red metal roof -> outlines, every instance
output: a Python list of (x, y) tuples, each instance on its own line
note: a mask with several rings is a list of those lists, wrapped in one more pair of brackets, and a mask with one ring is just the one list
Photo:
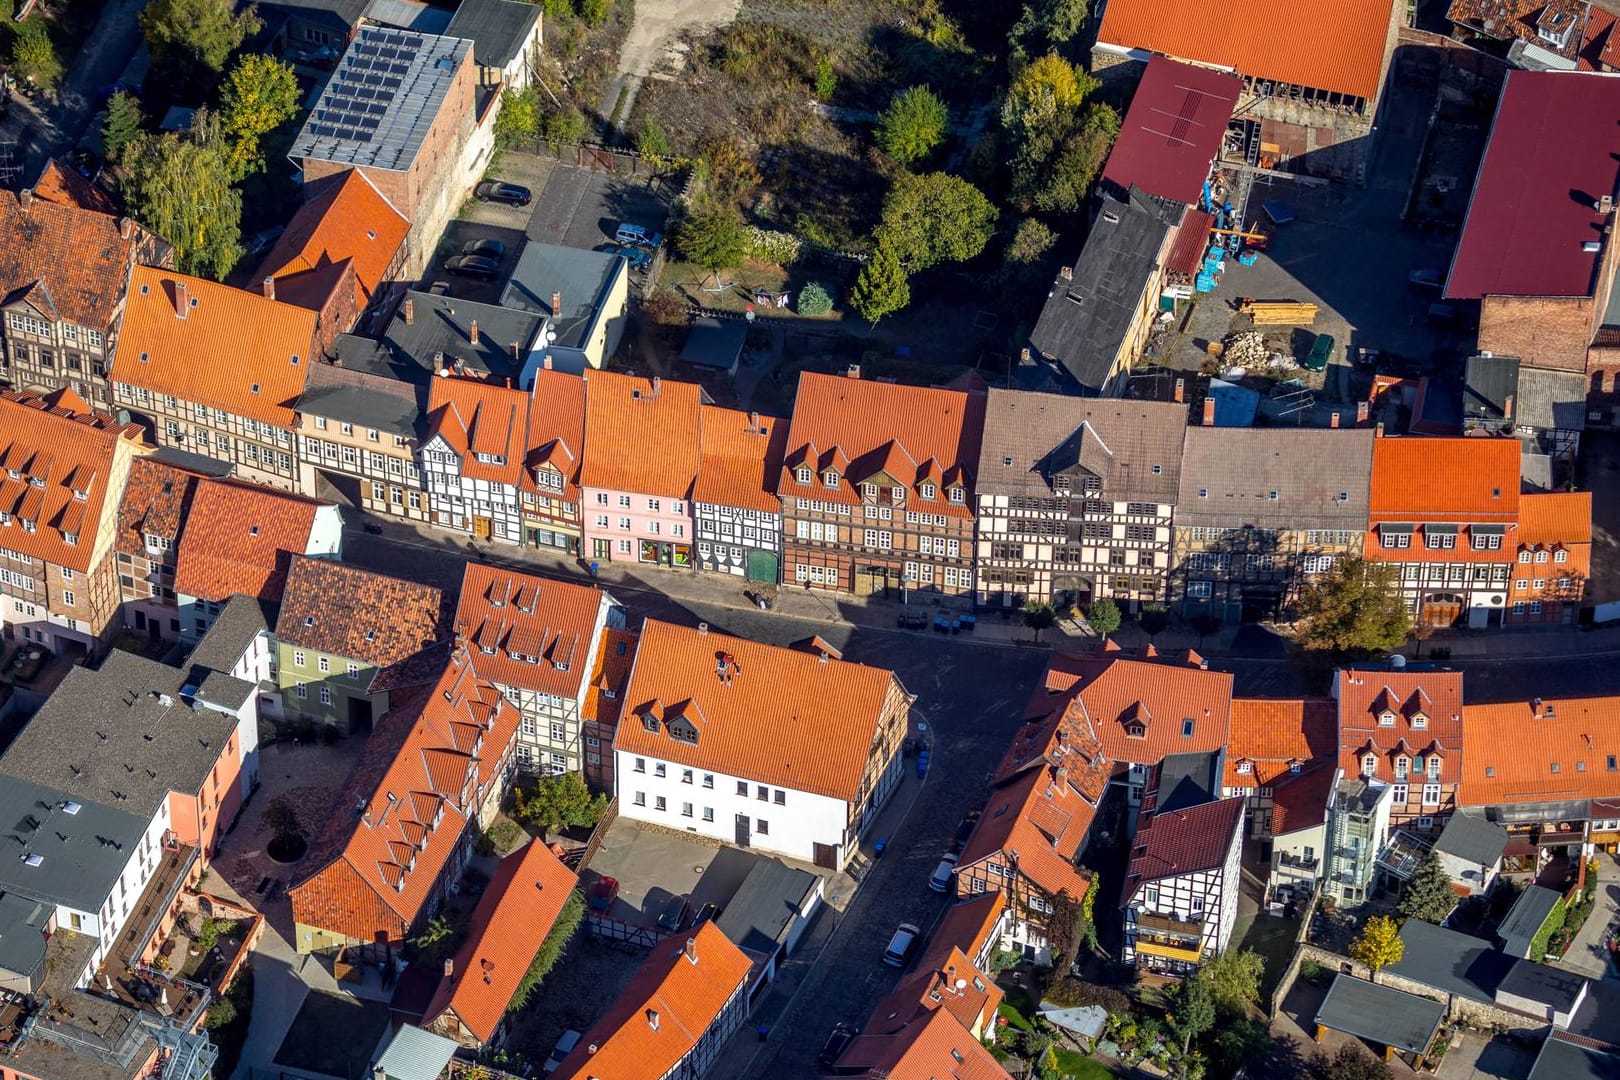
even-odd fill
[(1210, 232), (1216, 222), (1212, 214), (1191, 208), (1185, 216), (1165, 260), (1165, 270), (1192, 276), (1198, 272), (1211, 237)]
[(1198, 67), (1155, 55), (1148, 62), (1102, 176), (1126, 191), (1134, 184), (1149, 193), (1195, 206), (1219, 149), (1241, 89), (1241, 80), (1235, 75)]
[(1620, 78), (1599, 74), (1515, 71), (1509, 73), (1446, 288), (1447, 298), (1477, 299), (1487, 295), (1592, 297), (1601, 251), (1583, 251), (1583, 243), (1602, 240), (1604, 220), (1594, 205), (1601, 196), (1615, 194), (1620, 168), (1616, 155), (1620, 148)]

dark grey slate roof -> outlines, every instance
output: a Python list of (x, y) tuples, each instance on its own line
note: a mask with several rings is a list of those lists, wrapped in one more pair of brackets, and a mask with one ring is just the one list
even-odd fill
[[(148, 817), (172, 791), (199, 792), (239, 720), (214, 708), (197, 707), (182, 693), (189, 677), (176, 668), (115, 648), (97, 670), (74, 668), (0, 758), (0, 774), (51, 785), (76, 800), (115, 807)], [(216, 684), (216, 693), (245, 700), (238, 690), (248, 685), (233, 679), (231, 689)]]
[(533, 32), (540, 15), (540, 5), (509, 0), (461, 0), (445, 32), (446, 36), (472, 40), (475, 60), (481, 66), (503, 69), (513, 60)]
[(1185, 406), (1172, 403), (1086, 399), (1026, 391), (991, 389), (987, 398), (985, 423), (975, 483), (978, 494), (1051, 495), (1050, 475), (1064, 461), (1101, 474), (1103, 497), (1128, 501), (1175, 502), (1183, 461), (1183, 439), (1187, 432)]
[(1207, 753), (1189, 753), (1167, 754), (1158, 767), (1157, 789), (1158, 795), (1156, 809), (1161, 812), (1180, 810), (1214, 801), (1218, 797), (1222, 754), (1218, 751)]
[(1544, 1043), (1526, 1080), (1620, 1080), (1620, 1057), (1607, 1051), (1580, 1045), (1554, 1031)]
[(1590, 984), (1590, 980), (1580, 974), (1521, 959), (1510, 968), (1498, 988), (1499, 994), (1507, 994), (1548, 1006), (1560, 1012), (1568, 1013), (1575, 1009)]
[(99, 911), (143, 835), (149, 818), (94, 802), (74, 800), (67, 792), (8, 772), (0, 776), (0, 891), (87, 911)]
[(749, 872), (716, 921), (716, 926), (738, 947), (760, 955), (772, 955), (785, 939), (794, 921), (817, 882), (816, 875), (773, 859), (759, 859)]
[(1612, 980), (1590, 982), (1585, 997), (1567, 1027), (1570, 1034), (1603, 1042), (1620, 1052), (1620, 983)]
[(1518, 425), (1541, 429), (1584, 430), (1586, 422), (1586, 376), (1580, 372), (1558, 371), (1521, 366), (1519, 370), (1515, 420)]
[[(353, 424), (393, 435), (417, 439), (426, 433), (427, 386), (425, 382), (406, 382), (335, 364), (311, 365), (305, 388), (295, 407), (299, 413)], [(355, 353), (366, 352), (377, 358), (386, 345), (363, 338), (353, 338)], [(340, 352), (345, 343), (340, 339), (338, 346)]]
[(184, 469), (210, 476), (223, 477), (230, 475), (234, 467), (232, 463), (215, 458), (171, 447), (159, 447), (149, 455), (153, 460), (171, 464)]
[(698, 365), (728, 371), (737, 364), (747, 338), (748, 327), (745, 321), (733, 319), (721, 319), (705, 316), (693, 321), (692, 328), (682, 348), (680, 360)]
[(1453, 856), (1466, 862), (1490, 866), (1500, 858), (1509, 840), (1506, 830), (1500, 826), (1470, 814), (1458, 812), (1452, 814), (1434, 846), (1435, 851)]
[(502, 307), (551, 317), (553, 293), (559, 295), (561, 315), (553, 320), (549, 329), (557, 335), (554, 344), (564, 348), (582, 348), (586, 343), (607, 295), (618, 276), (626, 272), (627, 260), (618, 255), (531, 241), (525, 244), (501, 298)]
[(1192, 427), (1188, 429), (1176, 508), (1176, 526), (1234, 528), (1250, 525), (1267, 529), (1314, 529), (1364, 531), (1367, 521), (1374, 431), (1358, 429)]
[(47, 942), (43, 932), (55, 909), (39, 901), (14, 893), (0, 894), (0, 970), (31, 978), (37, 973), (45, 958)]
[(1056, 280), (1030, 339), (1035, 348), (1064, 367), (1085, 393), (1099, 394), (1110, 377), (1112, 366), (1122, 344), (1170, 228), (1179, 223), (1186, 206), (1147, 194), (1133, 186), (1126, 201), (1104, 193), (1101, 210), (1069, 277)]
[(1401, 929), (1400, 936), (1404, 949), (1401, 960), (1388, 968), (1390, 972), (1456, 996), (1484, 1004), (1493, 1004), (1496, 989), (1514, 962), (1513, 958), (1495, 949), (1490, 941), (1415, 919), (1407, 919)]
[(1530, 885), (1522, 892), (1500, 925), (1497, 932), (1504, 951), (1516, 957), (1526, 957), (1535, 935), (1560, 899), (1558, 892), (1536, 885)]
[[(463, 360), (470, 372), (517, 380), (543, 321), (532, 313), (412, 290), (396, 308), (379, 340), (341, 334), (333, 344), (339, 363), (345, 368), (418, 385), (433, 377), (436, 367)], [(475, 345), (471, 340), (471, 324), (477, 321), (480, 341)], [(520, 358), (512, 357), (512, 342), (518, 343)], [(409, 323), (406, 317), (407, 304), (411, 311)]]
[(1362, 1037), (1379, 1044), (1411, 1052), (1424, 1052), (1445, 1017), (1446, 1006), (1440, 1002), (1341, 973), (1337, 976), (1316, 1016), (1316, 1022), (1333, 1030)]
[(1466, 361), (1462, 400), (1462, 409), (1465, 422), (1489, 425), (1504, 423), (1507, 398), (1516, 395), (1521, 361), (1516, 357), (1497, 355), (1476, 355)]
[(228, 673), (241, 658), (256, 635), (269, 630), (274, 623), (274, 617), (260, 600), (239, 594), (230, 597), (187, 659), (190, 666)]
[(258, 5), (267, 22), (276, 14), (293, 15), (316, 21), (325, 21), (351, 29), (356, 25), (368, 6), (369, 0), (266, 0)]

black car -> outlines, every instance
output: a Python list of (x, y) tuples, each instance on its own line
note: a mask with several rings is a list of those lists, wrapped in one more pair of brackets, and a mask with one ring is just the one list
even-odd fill
[(959, 826), (953, 842), (953, 851), (960, 853), (968, 841), (977, 825), (981, 815), (979, 811), (972, 811), (965, 816)]
[(460, 255), (451, 258), (444, 263), (443, 269), (448, 273), (477, 278), (487, 281), (494, 281), (499, 275), (499, 264), (496, 260), (480, 255)]
[(506, 247), (504, 243), (491, 237), (469, 241), (462, 246), (459, 253), (464, 256), (483, 256), (498, 261), (506, 256)]
[(849, 1045), (860, 1033), (860, 1027), (846, 1022), (840, 1022), (833, 1029), (817, 1057), (818, 1064), (824, 1068), (830, 1068)]
[(657, 920), (658, 928), (669, 933), (676, 933), (685, 928), (691, 909), (689, 898), (681, 894), (669, 898)]
[(704, 904), (692, 921), (692, 926), (695, 927), (704, 922), (714, 919), (719, 913), (719, 908), (717, 904), (710, 902)]
[(520, 185), (494, 181), (486, 181), (477, 185), (474, 194), (481, 201), (505, 202), (518, 207), (528, 206), (532, 200), (532, 194), (529, 189)]

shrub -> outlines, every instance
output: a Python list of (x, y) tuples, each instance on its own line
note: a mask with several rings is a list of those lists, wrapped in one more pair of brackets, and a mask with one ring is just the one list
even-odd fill
[(811, 281), (800, 291), (797, 303), (798, 314), (809, 316), (819, 316), (829, 314), (833, 308), (833, 297), (822, 283)]
[(817, 62), (815, 77), (815, 93), (818, 100), (824, 103), (830, 102), (836, 90), (837, 80), (830, 58), (822, 57)]
[(747, 257), (784, 267), (792, 265), (799, 259), (803, 246), (799, 238), (791, 234), (750, 226), (745, 231), (745, 249)]
[(1560, 897), (1532, 939), (1530, 957), (1532, 961), (1539, 963), (1548, 951), (1553, 937), (1565, 924), (1567, 915), (1565, 901)]
[(230, 1023), (236, 1018), (237, 1012), (235, 1004), (230, 997), (222, 997), (216, 999), (208, 1008), (204, 1025), (209, 1030), (220, 1028)]
[(580, 893), (576, 890), (570, 894), (556, 920), (514, 993), (508, 1005), (508, 1012), (521, 1010), (533, 991), (553, 968), (584, 918), (584, 902)]
[(1052, 980), (1043, 994), (1044, 999), (1065, 1007), (1101, 1006), (1112, 1015), (1128, 1015), (1131, 1010), (1131, 1002), (1127, 995), (1116, 989), (1088, 982), (1072, 976), (1064, 975)]
[(539, 128), (540, 137), (546, 141), (555, 145), (578, 144), (584, 141), (589, 131), (589, 124), (584, 115), (576, 108), (570, 108), (560, 112), (547, 113), (541, 117)]
[(672, 156), (673, 150), (668, 137), (654, 120), (650, 118), (644, 120), (636, 134), (635, 143), (637, 151), (645, 157), (666, 159)]

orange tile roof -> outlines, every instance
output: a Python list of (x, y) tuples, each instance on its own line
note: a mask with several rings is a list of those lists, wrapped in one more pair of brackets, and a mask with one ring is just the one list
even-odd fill
[(427, 1027), (447, 1009), (483, 1043), (491, 1040), (518, 986), (579, 880), (543, 842), (531, 840), (523, 849), (502, 859), (473, 913), (466, 939), (452, 961), (452, 976), (442, 978), (423, 1019)]
[(52, 158), (46, 164), (33, 189), (35, 197), (55, 204), (73, 207), (108, 215), (118, 215), (118, 204), (107, 191), (79, 174), (76, 170)]
[(481, 676), (497, 684), (577, 699), (590, 672), (586, 664), (602, 603), (612, 601), (600, 589), (470, 562), (465, 569), (452, 628)]
[(1620, 797), (1620, 697), (1600, 698), (1542, 699), (1463, 707), (1462, 734), (1467, 746), (1458, 795), (1459, 806), (1488, 806)]
[(1304, 4), (1283, 0), (1181, 0), (1170, 9), (1154, 0), (1110, 0), (1104, 11), (1097, 42), (1132, 50), (1154, 52), (1200, 64), (1229, 68), (1242, 75), (1370, 99), (1378, 95), (1387, 45), (1391, 43), (1392, 0), (1322, 0)]
[(308, 648), (380, 668), (395, 664), (448, 637), (449, 615), (446, 596), (437, 588), (327, 560), (294, 555), (285, 585), (275, 633), (278, 640), (290, 646)]
[(318, 509), (328, 504), (273, 488), (232, 480), (204, 479), (199, 482), (186, 522), (177, 557), (174, 588), (179, 593), (218, 603), (237, 593), (279, 603), (293, 556), (306, 552)]
[(660, 1080), (694, 1048), (736, 995), (744, 993), (753, 962), (710, 921), (705, 921), (687, 936), (677, 935), (656, 945), (627, 986), (554, 1073), (555, 1080)]
[(689, 498), (699, 469), (702, 389), (698, 384), (631, 376), (605, 371), (586, 371), (586, 443), (588, 450), (581, 477), (582, 486), (684, 499)]
[(1330, 699), (1239, 699), (1232, 701), (1231, 739), (1225, 759), (1223, 786), (1229, 788), (1250, 788), (1270, 785), (1279, 778), (1287, 776), (1296, 763), (1301, 769), (1315, 759), (1335, 760), (1337, 756), (1338, 738), (1337, 703)]
[(1538, 545), (1558, 545), (1571, 546), (1590, 543), (1592, 538), (1592, 496), (1590, 492), (1553, 492), (1549, 493), (1526, 493), (1520, 497), (1518, 540), (1520, 547)]
[(387, 724), (404, 737), (368, 742), (367, 753), (339, 799), (327, 827), (312, 844), (303, 879), (288, 889), (295, 921), (367, 942), (382, 930), (395, 942), (413, 925), (476, 812), (481, 795), (506, 767), (519, 722), (519, 711), (495, 687), (477, 677), (463, 655), (450, 661), (432, 692), (416, 696), (408, 712)]
[[(890, 671), (706, 631), (647, 619), (643, 625), (624, 702), (625, 721), (618, 726), (614, 750), (642, 755), (853, 802), (871, 763), (871, 751), (898, 697), (911, 700)], [(674, 740), (665, 725), (682, 716), (699, 732), (696, 744)], [(661, 721), (655, 733), (637, 718), (650, 715)], [(729, 682), (722, 682), (717, 667), (725, 665)]]
[(580, 502), (579, 481), (582, 466), (585, 431), (585, 381), (577, 375), (543, 368), (535, 373), (535, 381), (530, 391), (526, 445), (528, 450), (525, 488), (555, 495), (554, 489), (540, 488), (535, 481), (535, 469), (549, 469), (562, 477), (561, 497), (577, 506)]
[[(527, 429), (529, 410), (528, 393), (501, 383), (473, 378), (433, 377), (429, 394), (429, 440), (440, 436), (460, 459), (460, 474), (466, 478), (523, 487), (526, 478), (525, 465), (528, 454)], [(491, 462), (479, 461), (479, 454), (493, 457)]]
[(598, 651), (583, 711), (583, 718), (612, 728), (618, 724), (630, 673), (632, 669), (639, 635), (629, 630), (609, 627), (604, 630), (603, 640)]
[(935, 1010), (890, 1034), (863, 1034), (854, 1040), (838, 1060), (839, 1070), (862, 1068), (868, 1070), (860, 1075), (888, 1080), (1010, 1080), (1010, 1076), (987, 1049), (947, 1011)]
[[(1461, 778), (1463, 750), (1463, 676), (1457, 671), (1408, 671), (1346, 668), (1336, 672), (1336, 691), (1339, 707), (1340, 766), (1348, 778), (1364, 775), (1363, 759), (1369, 751), (1379, 758), (1378, 777), (1386, 781), (1394, 776), (1394, 760), (1399, 757), (1412, 758), (1411, 771), (1414, 776), (1420, 771), (1415, 757), (1436, 755), (1442, 760), (1441, 783), (1455, 783)], [(1380, 723), (1385, 712), (1393, 716), (1393, 724)]]
[(1369, 510), (1373, 521), (1515, 522), (1519, 508), (1519, 443), (1516, 439), (1488, 437), (1385, 437), (1374, 441)]
[(940, 968), (949, 950), (958, 949), (972, 960), (988, 953), (991, 941), (1007, 909), (1006, 893), (994, 891), (959, 900), (949, 906), (934, 929), (926, 950), (919, 959), (919, 968)]
[(105, 333), (111, 328), (141, 246), (151, 238), (130, 220), (126, 230), (113, 215), (29, 196), (26, 208), (24, 192), (0, 192), (0, 237), (5, 237), (0, 262), (0, 294), (10, 303), (32, 290), (29, 301), (48, 321), (62, 320)]
[(119, 507), (115, 548), (120, 552), (147, 557), (145, 536), (151, 535), (169, 540), (172, 551), (180, 535), (197, 484), (205, 475), (150, 456), (141, 456), (133, 462)]
[(103, 518), (115, 514), (126, 477), (113, 475), (120, 441), (140, 447), (139, 428), (121, 426), (111, 415), (95, 412), (68, 389), (42, 397), (30, 392), (0, 391), (0, 477), (0, 547), (80, 572), (87, 572), (97, 549)]
[(918, 963), (918, 967), (874, 1007), (865, 1030), (872, 1034), (891, 1034), (937, 1010), (945, 1011), (967, 1030), (983, 1033), (991, 1028), (1004, 994), (991, 975), (977, 968), (961, 950), (953, 946), (942, 951), (935, 963)]
[[(315, 357), (316, 312), (204, 279), (148, 267), (137, 267), (132, 277), (123, 325), (111, 377), (113, 382), (138, 387), (283, 428), (292, 428), (295, 404)], [(184, 317), (177, 316), (176, 295), (182, 287), (187, 298)]]
[(325, 268), (352, 258), (354, 266), (357, 310), (365, 309), (382, 283), (410, 229), (410, 221), (381, 194), (360, 169), (351, 169), (331, 181), (294, 214), (280, 238), (261, 264), (254, 283), (268, 277), (283, 278)]
[[(926, 388), (805, 372), (801, 374), (777, 493), (786, 497), (811, 491), (817, 500), (859, 503), (859, 482), (881, 474), (919, 493), (915, 508), (956, 517), (972, 516), (973, 472), (977, 465), (984, 424), (985, 396), (951, 390)], [(793, 471), (801, 464), (811, 466), (818, 474), (812, 485), (798, 485)], [(837, 489), (827, 489), (822, 476), (829, 467), (841, 473)], [(919, 498), (924, 482), (934, 485), (937, 497), (931, 502)], [(965, 491), (961, 503), (949, 502), (946, 491), (957, 485)]]
[(724, 506), (779, 513), (782, 505), (776, 491), (787, 434), (788, 424), (775, 418), (747, 412), (706, 405), (701, 408), (701, 462), (693, 495), (695, 501)]

